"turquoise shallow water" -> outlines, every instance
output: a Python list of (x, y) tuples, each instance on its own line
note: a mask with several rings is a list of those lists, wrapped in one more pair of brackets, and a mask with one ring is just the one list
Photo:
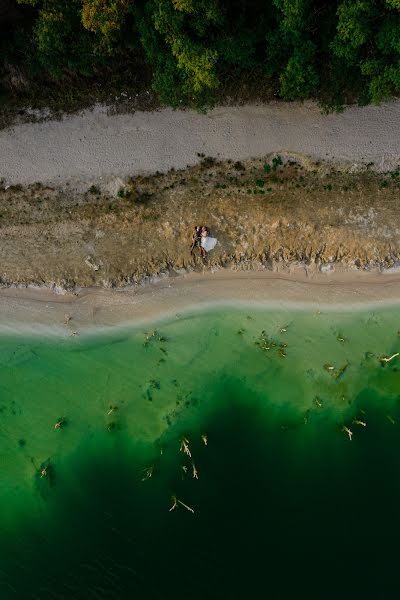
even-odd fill
[[(39, 599), (168, 598), (187, 597), (245, 598), (263, 594), (272, 598), (341, 597), (394, 598), (397, 594), (400, 482), (400, 360), (379, 361), (400, 351), (400, 313), (395, 307), (354, 312), (231, 309), (181, 315), (172, 320), (108, 335), (79, 339), (3, 337), (0, 341), (0, 599)], [(185, 442), (191, 457), (184, 453)]]

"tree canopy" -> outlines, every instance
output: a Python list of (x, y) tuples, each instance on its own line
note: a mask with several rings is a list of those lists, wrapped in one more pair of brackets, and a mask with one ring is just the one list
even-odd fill
[(66, 73), (88, 76), (117, 57), (121, 61), (131, 53), (141, 54), (152, 71), (152, 84), (162, 101), (171, 105), (212, 103), (218, 88), (228, 79), (240, 85), (241, 77), (253, 75), (261, 85), (264, 80), (272, 81), (278, 97), (289, 100), (313, 98), (328, 106), (335, 107), (349, 101), (378, 102), (400, 92), (400, 0), (269, 0), (95, 0), (16, 0), (28, 16), (15, 26), (14, 37), (1, 51), (8, 61), (18, 60), (19, 52), (14, 52), (21, 29), (33, 48), (29, 58), (31, 64), (54, 77), (61, 77)]

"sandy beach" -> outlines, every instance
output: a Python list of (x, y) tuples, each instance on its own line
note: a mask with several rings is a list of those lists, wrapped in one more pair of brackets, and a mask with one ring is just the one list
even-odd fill
[(280, 272), (230, 272), (222, 270), (211, 274), (191, 274), (174, 278), (168, 277), (152, 283), (134, 288), (121, 290), (107, 290), (99, 288), (85, 288), (74, 293), (68, 292), (60, 294), (46, 288), (16, 288), (0, 289), (0, 332), (5, 333), (43, 334), (52, 333), (65, 337), (103, 331), (110, 328), (150, 323), (165, 318), (182, 318), (192, 311), (217, 306), (243, 305), (263, 308), (274, 307), (301, 308), (314, 311), (359, 309), (398, 304), (400, 300), (400, 274), (349, 272), (338, 272), (327, 274), (309, 274), (301, 267), (290, 270), (284, 269)]
[(308, 155), (315, 159), (345, 162), (353, 169), (370, 163), (380, 172), (396, 169), (400, 161), (400, 99), (378, 106), (350, 107), (340, 114), (324, 115), (315, 103), (276, 103), (235, 107), (218, 107), (204, 114), (166, 108), (153, 112), (136, 112), (132, 114), (109, 114), (107, 107), (98, 105), (92, 110), (84, 110), (79, 114), (37, 123), (17, 124), (0, 132), (0, 177), (7, 184), (31, 184), (37, 182), (62, 185), (67, 182), (79, 188), (87, 188), (92, 182), (106, 184), (115, 177), (129, 177), (144, 173), (165, 172), (172, 168), (180, 169), (197, 164), (201, 153), (220, 159), (242, 160), (264, 156), (269, 153), (286, 151)]

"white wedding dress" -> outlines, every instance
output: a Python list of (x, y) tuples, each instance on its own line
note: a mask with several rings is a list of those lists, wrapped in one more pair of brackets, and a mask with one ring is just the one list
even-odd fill
[(208, 252), (214, 249), (217, 243), (217, 239), (209, 236), (205, 236), (207, 237), (202, 237), (201, 241), (201, 245), (207, 253)]

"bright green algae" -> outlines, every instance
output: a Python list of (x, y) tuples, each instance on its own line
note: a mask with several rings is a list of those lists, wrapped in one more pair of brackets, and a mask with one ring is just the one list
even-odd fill
[[(400, 481), (400, 360), (379, 361), (400, 351), (398, 307), (353, 312), (230, 309), (176, 316), (174, 320), (108, 335), (79, 339), (3, 338), (0, 342), (0, 442), (1, 464), (0, 509), (0, 598), (105, 598), (248, 597), (260, 592), (273, 598), (317, 597), (392, 597), (396, 590), (394, 575), (398, 552)], [(180, 450), (183, 438), (187, 439), (191, 458)], [(170, 512), (174, 497), (194, 510), (194, 515), (180, 503)], [(65, 420), (62, 428), (54, 429), (55, 422)], [(343, 425), (354, 434), (351, 442)], [(42, 467), (47, 467), (47, 476), (40, 477)]]

